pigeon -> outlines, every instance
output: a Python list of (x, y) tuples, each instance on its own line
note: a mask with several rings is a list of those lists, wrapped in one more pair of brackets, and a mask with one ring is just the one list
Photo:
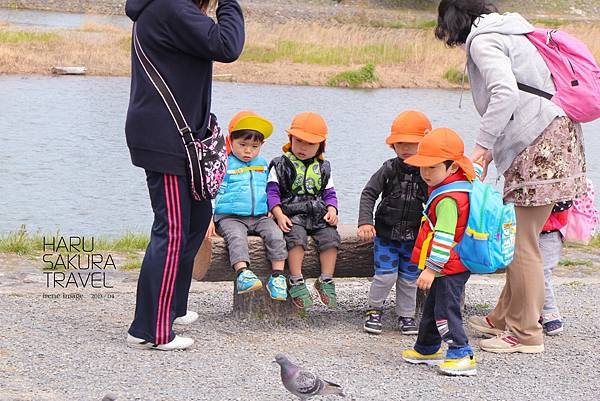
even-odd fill
[(117, 398), (114, 394), (110, 393), (107, 393), (102, 399), (102, 401), (113, 401), (117, 400)]
[(290, 392), (301, 400), (306, 400), (316, 395), (338, 395), (345, 398), (345, 395), (340, 385), (321, 379), (316, 375), (296, 365), (292, 362), (283, 354), (280, 353), (275, 356), (275, 363), (279, 364), (281, 369), (281, 377), (284, 387)]

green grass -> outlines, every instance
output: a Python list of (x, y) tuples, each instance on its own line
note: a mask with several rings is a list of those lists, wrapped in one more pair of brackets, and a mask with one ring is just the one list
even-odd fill
[(413, 48), (396, 46), (384, 43), (359, 46), (347, 46), (329, 47), (317, 44), (303, 43), (286, 40), (279, 40), (273, 46), (251, 45), (246, 45), (240, 59), (245, 61), (269, 63), (280, 60), (287, 60), (295, 63), (325, 65), (340, 65), (363, 64), (387, 64), (402, 63), (408, 60), (415, 52)]
[(141, 266), (142, 261), (139, 259), (128, 259), (125, 263), (120, 266), (120, 270), (135, 270), (140, 268)]
[(27, 43), (31, 42), (46, 43), (60, 38), (59, 34), (48, 32), (37, 32), (15, 31), (0, 31), (0, 44), (8, 44)]
[(556, 28), (561, 26), (567, 23), (567, 21), (560, 20), (552, 18), (539, 18), (531, 20), (531, 24), (541, 26), (552, 28)]
[[(11, 232), (4, 234), (0, 234), (0, 252), (7, 253), (13, 253), (23, 255), (42, 254), (44, 250), (44, 236), (47, 239), (51, 237), (59, 237), (63, 234), (58, 233), (50, 234), (44, 234), (38, 231), (34, 233), (29, 232), (23, 224), (17, 231)], [(94, 237), (94, 251), (115, 251), (124, 252), (143, 251), (146, 247), (149, 241), (149, 236), (145, 234), (128, 232), (122, 236), (116, 238)], [(86, 237), (86, 244), (89, 244), (91, 237)]]
[(468, 76), (467, 76), (461, 71), (455, 68), (450, 68), (443, 73), (443, 78), (449, 82), (453, 84), (457, 84), (458, 85), (462, 83), (463, 75), (464, 77), (464, 82), (468, 84)]
[(592, 267), (593, 265), (593, 261), (586, 259), (564, 259), (557, 263), (561, 266), (583, 266)]
[(420, 20), (406, 21), (398, 20), (390, 22), (391, 21), (375, 20), (369, 20), (367, 24), (358, 24), (374, 28), (404, 29), (433, 29), (437, 24), (437, 20)]
[(368, 64), (357, 70), (346, 71), (336, 74), (327, 81), (327, 85), (336, 87), (341, 86), (345, 86), (353, 88), (357, 88), (365, 84), (377, 83), (379, 79), (375, 71), (375, 66), (372, 64)]

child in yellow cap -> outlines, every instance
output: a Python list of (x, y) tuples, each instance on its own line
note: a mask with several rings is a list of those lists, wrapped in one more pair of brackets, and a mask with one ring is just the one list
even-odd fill
[[(361, 193), (358, 223), (358, 236), (362, 241), (374, 241), (374, 276), (369, 290), (368, 303), (363, 329), (367, 332), (377, 334), (382, 333), (382, 318), (385, 302), (393, 286), (396, 285), (396, 302), (395, 310), (398, 317), (398, 328), (402, 334), (417, 334), (417, 326), (415, 320), (416, 296), (416, 280), (419, 274), (416, 264), (409, 262), (420, 224), (424, 203), (427, 198), (427, 185), (420, 176), (418, 168), (406, 164), (404, 160), (416, 153), (418, 144), (432, 128), (430, 121), (423, 113), (411, 109), (399, 114), (392, 123), (390, 135), (386, 139), (386, 143), (397, 153), (395, 157), (384, 162), (382, 167), (371, 177)], [(380, 195), (382, 199), (375, 211), (375, 224), (373, 224), (373, 210)]]
[[(464, 143), (456, 132), (447, 128), (437, 128), (423, 138), (418, 147), (417, 153), (404, 161), (408, 164), (420, 167), (420, 174), (427, 184), (430, 197), (412, 255), (411, 261), (422, 269), (416, 285), (423, 290), (429, 290), (419, 328), (418, 335), (414, 348), (403, 352), (402, 356), (405, 361), (416, 364), (438, 365), (439, 371), (444, 374), (471, 376), (476, 374), (476, 362), (463, 327), (461, 311), (461, 297), (470, 274), (469, 270), (462, 264), (460, 258), (453, 248), (462, 238), (465, 232), (469, 214), (469, 193), (453, 190), (445, 191), (441, 188), (447, 184), (471, 180), (476, 176), (472, 162), (464, 154)], [(449, 345), (445, 358), (440, 350), (442, 341)], [(438, 187), (442, 190), (432, 194)]]
[(287, 283), (283, 272), (287, 252), (282, 232), (274, 221), (268, 214), (266, 189), (268, 172), (268, 162), (259, 155), (262, 144), (272, 133), (273, 129), (272, 123), (252, 111), (241, 111), (233, 117), (228, 127), (227, 148), (229, 153), (227, 173), (215, 199), (214, 221), (216, 232), (225, 239), (228, 249), (230, 262), (236, 273), (236, 289), (239, 294), (257, 290), (262, 287), (262, 283), (250, 269), (250, 261), (247, 238), (248, 234), (256, 234), (260, 235), (266, 248), (267, 257), (271, 262), (273, 271), (268, 280), (267, 289), (273, 300), (287, 300)]
[(338, 201), (331, 174), (330, 164), (323, 157), (328, 131), (325, 120), (317, 113), (305, 112), (296, 115), (287, 131), (290, 142), (283, 147), (284, 154), (271, 162), (267, 187), (269, 208), (284, 234), (288, 251), (288, 263), (290, 271), (289, 292), (295, 305), (301, 308), (309, 308), (313, 303), (302, 275), (302, 264), (307, 243), (307, 235), (313, 236), (319, 251), (321, 274), (315, 283), (315, 287), (323, 303), (330, 307), (336, 306), (337, 302), (333, 277), (338, 249), (341, 241), (336, 227), (338, 219)]

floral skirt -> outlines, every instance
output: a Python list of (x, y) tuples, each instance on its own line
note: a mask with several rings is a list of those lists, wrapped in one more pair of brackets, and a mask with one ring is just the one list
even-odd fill
[(516, 157), (512, 164), (504, 174), (505, 179), (504, 188), (504, 201), (513, 203), (517, 206), (541, 206), (563, 201), (573, 200), (586, 192), (586, 166), (582, 132), (580, 126), (573, 123), (568, 117), (558, 117), (546, 128), (538, 138)]

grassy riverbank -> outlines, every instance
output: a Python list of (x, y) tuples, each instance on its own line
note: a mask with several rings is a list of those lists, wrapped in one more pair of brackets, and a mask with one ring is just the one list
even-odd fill
[[(447, 49), (433, 37), (434, 13), (426, 10), (392, 10), (357, 8), (354, 12), (338, 13), (328, 17), (318, 15), (286, 17), (282, 19), (261, 10), (259, 4), (251, 3), (248, 7), (246, 46), (240, 60), (231, 64), (215, 64), (215, 74), (234, 81), (243, 82), (304, 85), (359, 86), (376, 87), (457, 87), (464, 62), (464, 52), (456, 49)], [(0, 22), (0, 74), (49, 74), (51, 66), (86, 66), (90, 75), (113, 76), (127, 76), (130, 72), (130, 31), (112, 26), (87, 21), (77, 30), (23, 30)], [(589, 46), (596, 57), (600, 60), (600, 23), (570, 19), (552, 13), (552, 17), (536, 16), (533, 20), (537, 25), (558, 26), (578, 36)], [(363, 69), (370, 64), (374, 66), (370, 74), (351, 73)]]

